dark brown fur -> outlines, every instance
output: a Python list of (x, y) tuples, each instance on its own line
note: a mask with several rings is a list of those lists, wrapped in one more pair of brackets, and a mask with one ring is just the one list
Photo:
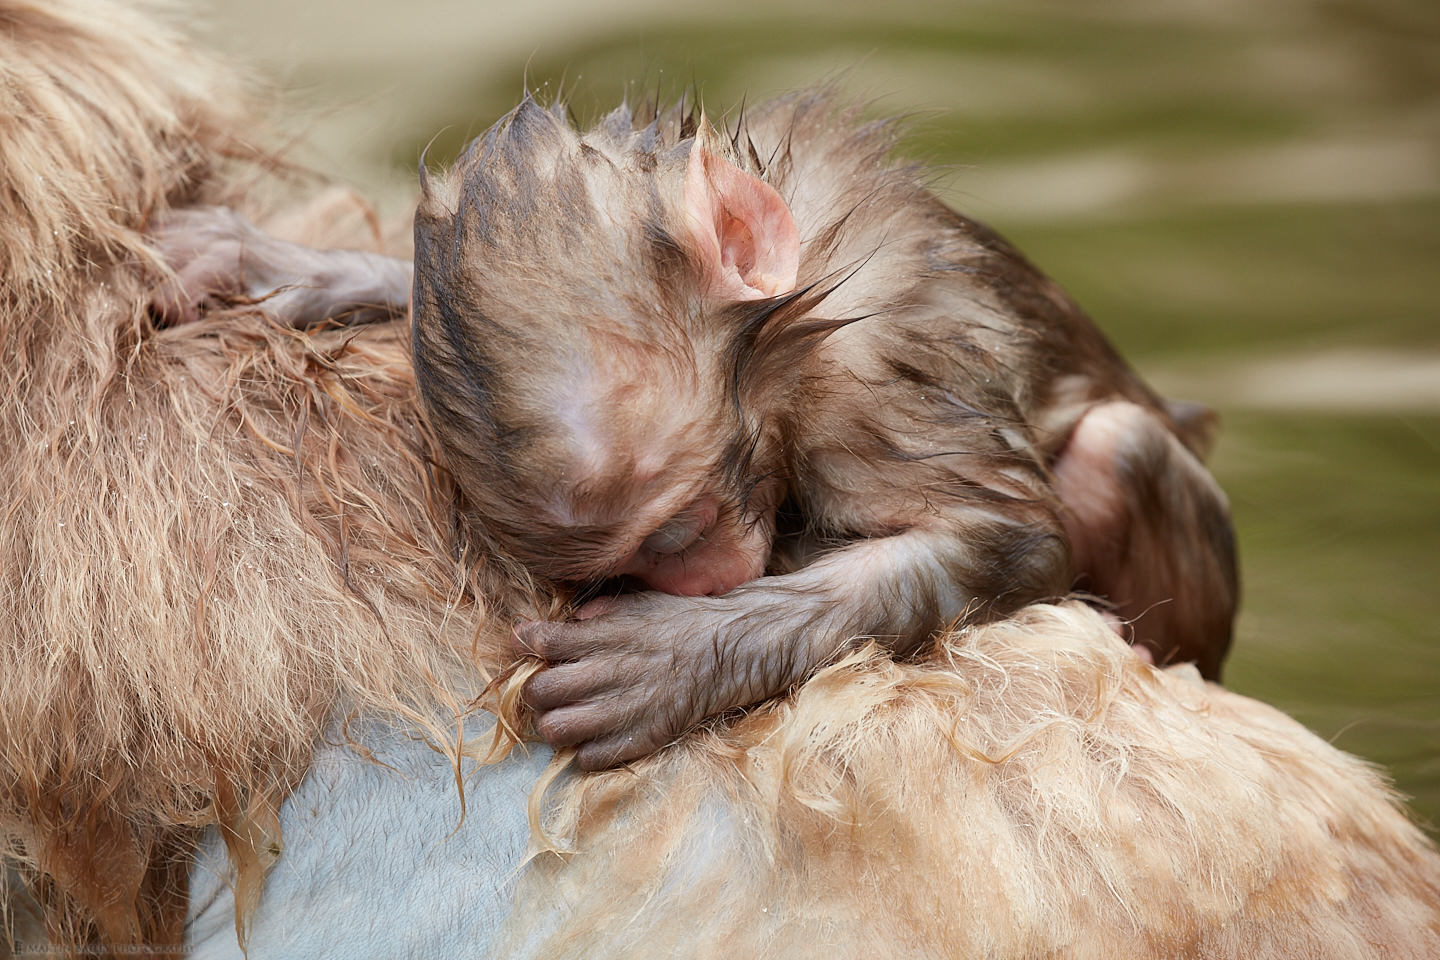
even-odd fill
[[(580, 743), (587, 766), (618, 761), (658, 747), (702, 716), (765, 698), (802, 679), (858, 636), (878, 636), (903, 653), (955, 618), (989, 618), (1072, 589), (1071, 539), (1082, 558), (1083, 585), (1109, 597), (1158, 660), (1194, 659), (1214, 678), (1229, 644), (1236, 597), (1234, 549), (1224, 497), (1195, 457), (1206, 442), (1200, 424), (1180, 420), (1135, 376), (1072, 300), (992, 231), (948, 208), (924, 187), (921, 171), (891, 161), (894, 125), (862, 122), (822, 92), (794, 96), (750, 111), (725, 140), (682, 109), (637, 119), (624, 107), (585, 133), (529, 99), (474, 143), (450, 173), (427, 184), (416, 222), (415, 355), (418, 384), (481, 537), (544, 576), (583, 582), (632, 572), (660, 591), (721, 596), (681, 598), (647, 594), (588, 609), (585, 623), (523, 625), (521, 645), (556, 666), (530, 683), (542, 735), (556, 745)], [(799, 565), (756, 580), (770, 553), (782, 498), (800, 516)], [(784, 239), (783, 215), (798, 225), (798, 259), (779, 288), (766, 285), (787, 258), (766, 259), (770, 233)], [(1120, 416), (1133, 435), (1101, 457), (1087, 447), (1103, 416)], [(1069, 455), (1090, 465), (1053, 484), (1050, 468)], [(656, 557), (646, 536), (689, 546)], [(1096, 406), (1115, 403), (1086, 432), (1075, 429)], [(712, 193), (718, 252), (706, 254)]]

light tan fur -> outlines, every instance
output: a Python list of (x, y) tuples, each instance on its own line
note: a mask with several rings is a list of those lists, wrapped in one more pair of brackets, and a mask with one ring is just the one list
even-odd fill
[(178, 942), (191, 843), (198, 828), (219, 823), (238, 865), (241, 907), (253, 903), (265, 867), (280, 849), (274, 812), (303, 772), (320, 725), (339, 708), (377, 706), (425, 722), (464, 711), (451, 683), (458, 675), (484, 682), (468, 664), (476, 651), (491, 652), (474, 586), (488, 575), (442, 526), (451, 515), (414, 408), (406, 331), (390, 325), (306, 334), (279, 328), (254, 311), (157, 331), (144, 311), (160, 276), (142, 230), (169, 205), (244, 199), (241, 184), (267, 179), (259, 154), (231, 138), (241, 115), (233, 78), (159, 21), (105, 2), (2, 2), (0, 11), (0, 187), (0, 434), (6, 447), (0, 476), (0, 832), (4, 853), (28, 871), (61, 942), (97, 935), (106, 943)]
[(539, 852), (521, 883), (507, 936), (495, 956), (550, 958), (612, 957), (1039, 958), (1425, 959), (1440, 956), (1440, 855), (1401, 811), (1376, 770), (1332, 747), (1274, 709), (1200, 680), (1192, 666), (1161, 671), (1140, 662), (1093, 609), (1073, 604), (1029, 607), (1011, 620), (950, 634), (926, 663), (897, 664), (872, 647), (820, 672), (790, 700), (757, 709), (729, 729), (691, 739), (632, 769), (557, 781), (544, 800), (546, 833), (561, 853)]

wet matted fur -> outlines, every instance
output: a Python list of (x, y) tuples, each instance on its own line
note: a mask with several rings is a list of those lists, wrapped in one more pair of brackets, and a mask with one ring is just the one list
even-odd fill
[[(485, 617), (472, 587), (485, 570), (453, 553), (443, 479), (429, 474), (426, 440), (413, 405), (407, 331), (391, 325), (304, 333), (277, 328), (256, 310), (158, 330), (144, 308), (161, 275), (142, 231), (168, 205), (245, 200), (246, 187), (266, 179), (263, 154), (237, 138), (244, 116), (236, 79), (158, 19), (107, 2), (2, 2), (0, 8), (0, 430), (4, 442), (0, 550), (0, 831), (6, 854), (31, 874), (57, 939), (177, 943), (193, 832), (219, 823), (238, 866), (241, 907), (253, 903), (265, 865), (279, 850), (274, 810), (304, 770), (317, 730), (341, 704), (397, 711), (419, 721), (463, 712), (449, 681), (467, 675)], [(368, 240), (366, 230), (333, 223), (336, 241)]]
[[(233, 78), (154, 18), (103, 2), (0, 2), (0, 315), (3, 520), (0, 524), (0, 827), (5, 852), (44, 904), (57, 942), (178, 943), (192, 844), (200, 827), (219, 825), (236, 867), (237, 912), (253, 907), (266, 866), (282, 849), (274, 818), (328, 718), (355, 708), (386, 712), (459, 753), (444, 718), (462, 713), (471, 693), (505, 658), (486, 605), (538, 615), (531, 594), (465, 551), (448, 480), (432, 468), (402, 324), (302, 332), (278, 328), (259, 311), (235, 312), (174, 329), (156, 328), (143, 307), (161, 275), (143, 228), (168, 206), (223, 201), (245, 206), (247, 186), (265, 178), (264, 156), (234, 136), (246, 121)], [(1074, 608), (1034, 610), (1019, 622), (953, 636), (930, 663), (902, 665), (864, 654), (819, 674), (793, 698), (622, 771), (560, 783), (546, 798), (548, 834), (577, 852), (541, 854), (523, 878), (520, 902), (550, 906), (516, 913), (512, 935), (556, 955), (716, 952), (875, 954), (1045, 956), (1119, 945), (1137, 956), (1354, 954), (1367, 942), (1391, 944), (1396, 957), (1436, 952), (1437, 856), (1371, 772), (1259, 704), (1145, 668), (1090, 613)], [(365, 229), (312, 214), (312, 238), (364, 243)], [(736, 813), (727, 820), (705, 819), (721, 795)]]
[(1075, 602), (1024, 609), (1011, 620), (950, 633), (927, 663), (897, 664), (873, 647), (822, 671), (789, 699), (757, 709), (723, 733), (693, 737), (635, 769), (560, 781), (537, 812), (553, 851), (538, 853), (519, 883), (515, 908), (494, 957), (733, 957), (1182, 958), (1428, 958), (1440, 952), (1440, 854), (1406, 817), (1374, 768), (1337, 750), (1279, 711), (1201, 680), (1192, 665), (1160, 671), (1139, 661), (1094, 610)]

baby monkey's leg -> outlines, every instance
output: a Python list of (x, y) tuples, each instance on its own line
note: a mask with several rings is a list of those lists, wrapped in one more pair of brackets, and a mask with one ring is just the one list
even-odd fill
[(1238, 597), (1236, 551), (1227, 500), (1209, 473), (1155, 412), (1128, 402), (1111, 402), (1094, 407), (1082, 418), (1052, 470), (1078, 578), (1077, 587), (1107, 599), (1128, 626), (1130, 641), (1149, 650), (1157, 664), (1195, 661), (1205, 678), (1218, 681), (1222, 661), (1230, 645)]

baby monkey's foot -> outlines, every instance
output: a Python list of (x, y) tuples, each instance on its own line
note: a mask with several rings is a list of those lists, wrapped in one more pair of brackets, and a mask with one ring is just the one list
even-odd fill
[(1079, 586), (1107, 600), (1135, 647), (1159, 665), (1194, 660), (1207, 679), (1218, 679), (1221, 661), (1229, 645), (1238, 594), (1234, 541), (1226, 499), (1208, 472), (1155, 411), (1127, 402), (1110, 402), (1095, 406), (1082, 418), (1052, 469), (1075, 568), (1083, 573)]

